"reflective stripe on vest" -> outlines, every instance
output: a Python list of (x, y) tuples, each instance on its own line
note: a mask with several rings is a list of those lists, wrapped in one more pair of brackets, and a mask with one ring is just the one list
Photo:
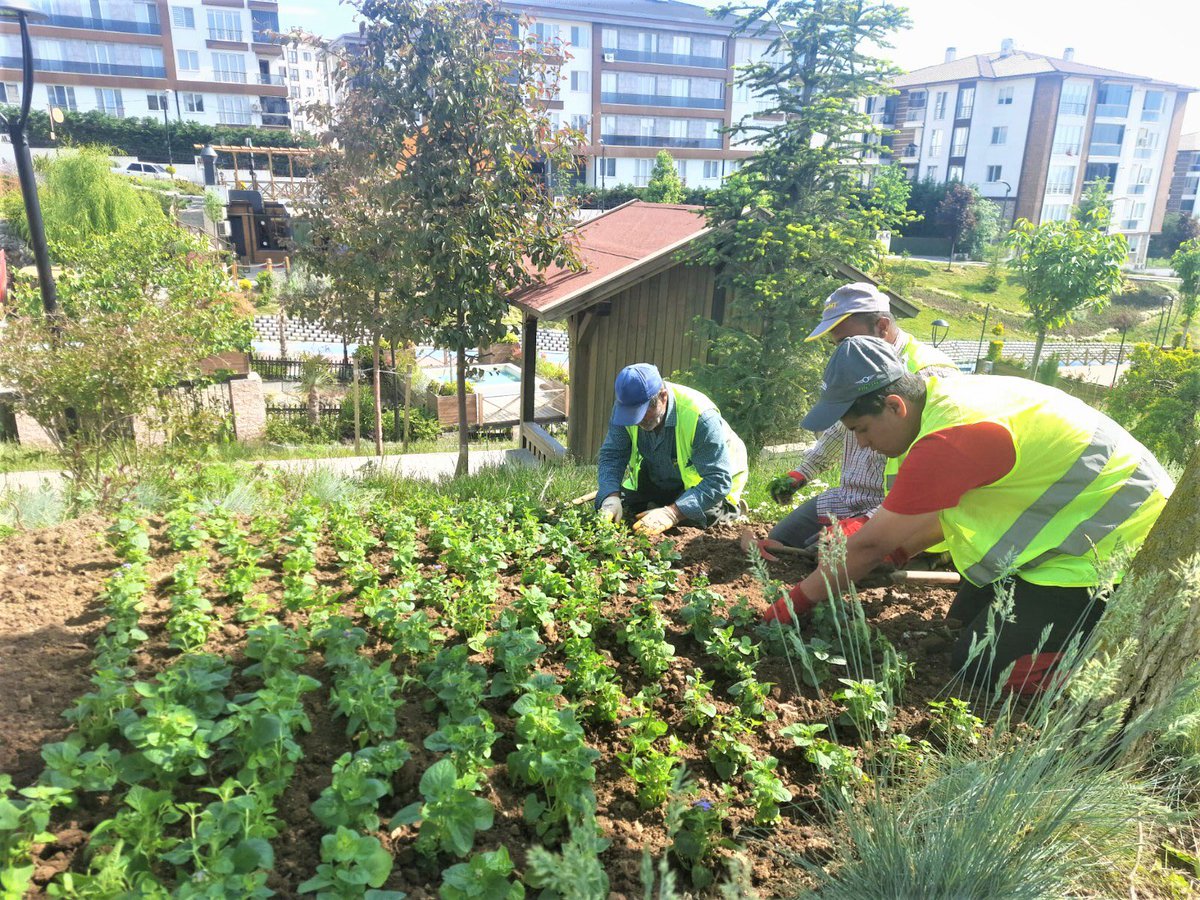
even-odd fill
[[(717, 409), (716, 405), (701, 392), (669, 382), (664, 382), (675, 402), (676, 412), (675, 437), (676, 461), (685, 491), (701, 483), (703, 478), (692, 464), (692, 447), (700, 416), (709, 410)], [(722, 418), (722, 425), (731, 467), (731, 488), (726, 498), (736, 507), (748, 479), (748, 455), (743, 441)], [(638, 425), (627, 427), (631, 441), (630, 461), (623, 486), (630, 490), (636, 490), (642, 457), (638, 448)]]

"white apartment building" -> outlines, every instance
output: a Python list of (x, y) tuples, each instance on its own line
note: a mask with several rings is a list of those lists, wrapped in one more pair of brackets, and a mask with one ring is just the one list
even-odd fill
[(720, 129), (745, 119), (766, 123), (773, 120), (760, 115), (764, 105), (742, 88), (733, 88), (737, 66), (764, 59), (770, 40), (731, 38), (735, 20), (711, 17), (706, 9), (676, 0), (532, 0), (504, 4), (527, 22), (522, 37), (530, 35), (565, 48), (559, 83), (546, 89), (552, 121), (581, 131), (586, 136), (576, 155), (588, 186), (647, 185), (659, 150), (670, 152), (686, 185), (714, 188), (755, 151), (752, 143), (734, 143)]
[(1018, 50), (1006, 39), (999, 52), (960, 58), (949, 47), (944, 63), (916, 70), (893, 82), (900, 94), (876, 102), (873, 112), (884, 123), (900, 130), (891, 140), (892, 162), (906, 168), (911, 179), (960, 180), (977, 186), (983, 195), (1001, 204), (1006, 220), (1025, 217), (1035, 223), (1066, 219), (1092, 182), (1106, 178), (1113, 205), (1112, 230), (1126, 234), (1135, 266), (1144, 263), (1150, 235), (1161, 229), (1184, 110), (1190, 88), (1076, 62), (1070, 47), (1058, 58)]
[[(48, 18), (31, 26), (35, 71), (34, 108), (56, 107), (81, 112), (96, 110), (118, 117), (151, 117), (219, 124), (289, 128), (290, 122), (286, 87), (270, 66), (284, 54), (273, 35), (279, 31), (278, 4), (272, 0), (182, 0), (178, 2), (148, 2), (144, 0), (33, 0)], [(9, 18), (0, 23), (0, 102), (16, 102), (21, 78), (21, 49), (17, 24)]]
[(331, 104), (333, 98), (328, 66), (329, 61), (325, 53), (318, 47), (311, 44), (287, 44), (284, 49), (284, 56), (277, 68), (278, 74), (287, 88), (292, 115), (292, 130), (296, 132), (317, 131), (320, 127), (312, 120), (309, 108), (313, 104)]

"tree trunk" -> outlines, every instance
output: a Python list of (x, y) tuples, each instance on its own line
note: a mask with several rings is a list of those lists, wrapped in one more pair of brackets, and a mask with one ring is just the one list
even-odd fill
[(320, 419), (319, 388), (315, 385), (311, 385), (308, 390), (307, 401), (307, 413), (310, 425), (314, 429), (319, 425)]
[(947, 267), (946, 271), (948, 272), (952, 271), (952, 266), (956, 245), (956, 239), (952, 237), (950, 244), (950, 248), (948, 256)]
[[(1182, 602), (1184, 590), (1196, 591), (1196, 585), (1187, 583), (1200, 565), (1200, 451), (1198, 447), (1170, 499), (1127, 572), (1126, 582), (1139, 585), (1144, 605), (1135, 620), (1134, 634), (1121, 626), (1129, 623), (1102, 619), (1098, 632), (1102, 648), (1112, 649), (1131, 636), (1138, 641), (1138, 649), (1124, 665), (1115, 696), (1129, 698), (1128, 722), (1140, 713), (1165, 704), (1200, 658), (1200, 614)], [(1129, 751), (1135, 757), (1142, 756), (1151, 748), (1153, 736), (1146, 736)]]
[(357, 353), (353, 359), (353, 398), (354, 420), (354, 440), (355, 456), (360, 455), (361, 449), (361, 391), (359, 363)]
[(381, 344), (379, 332), (377, 328), (372, 335), (373, 347), (373, 367), (374, 429), (375, 456), (383, 457), (383, 440), (381, 394), (381, 362), (380, 358)]
[(401, 440), (402, 424), (400, 414), (400, 400), (398, 388), (399, 373), (397, 367), (397, 356), (396, 352), (397, 338), (394, 334), (389, 342), (390, 346), (390, 378), (393, 419), (393, 430), (392, 439), (395, 443)]
[(413, 369), (412, 358), (409, 354), (409, 347), (406, 347), (404, 384), (404, 404), (403, 411), (404, 419), (403, 426), (402, 447), (404, 452), (408, 451), (410, 439), (411, 390)]
[(1029, 377), (1036, 381), (1037, 379), (1037, 370), (1045, 340), (1046, 332), (1045, 328), (1039, 328), (1036, 338), (1034, 350), (1029, 372)]
[(278, 335), (281, 358), (287, 358), (287, 347), (286, 332), (287, 316), (286, 309), (281, 301), (279, 305), (278, 322)]
[[(456, 478), (468, 473), (468, 433), (465, 371), (466, 367), (465, 346), (461, 341), (456, 349), (457, 372), (456, 376), (459, 426), (459, 453), (455, 473)], [(457, 317), (460, 335), (464, 325), (464, 314), (460, 306)]]

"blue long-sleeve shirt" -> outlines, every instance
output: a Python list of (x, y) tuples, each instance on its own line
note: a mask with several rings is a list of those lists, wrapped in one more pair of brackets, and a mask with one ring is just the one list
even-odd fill
[[(700, 415), (693, 441), (691, 462), (703, 480), (690, 490), (684, 491), (675, 452), (677, 410), (674, 396), (669, 393), (667, 411), (663, 422), (655, 432), (637, 428), (638, 449), (641, 455), (643, 471), (654, 484), (665, 490), (678, 489), (681, 493), (675, 502), (684, 520), (704, 527), (708, 522), (707, 511), (718, 509), (732, 487), (731, 461), (725, 439), (725, 425), (718, 410), (710, 409)], [(623, 478), (629, 463), (632, 447), (627, 427), (611, 425), (599, 452), (597, 508), (606, 497), (621, 490)]]

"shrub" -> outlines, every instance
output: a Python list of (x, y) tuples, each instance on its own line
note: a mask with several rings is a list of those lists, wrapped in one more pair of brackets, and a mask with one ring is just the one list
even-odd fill
[(1039, 362), (1035, 380), (1046, 385), (1053, 386), (1057, 383), (1059, 375), (1059, 368), (1061, 360), (1057, 353), (1053, 353)]
[(288, 444), (325, 443), (335, 440), (337, 420), (330, 417), (323, 417), (319, 425), (314, 428), (304, 417), (281, 414), (268, 413), (266, 427), (266, 440), (273, 443)]
[(553, 362), (543, 357), (539, 357), (536, 364), (535, 372), (538, 377), (547, 380), (556, 382), (565, 385), (569, 384), (569, 371), (567, 367)]
[(989, 342), (989, 347), (987, 355), (988, 360), (993, 362), (1000, 361), (1004, 346), (1004, 341), (996, 339)]
[[(441, 426), (438, 420), (414, 405), (410, 410), (410, 438), (414, 441), (426, 441), (436, 439), (441, 433)], [(354, 388), (350, 388), (343, 400), (336, 422), (335, 438), (350, 439), (354, 437)], [(361, 434), (368, 439), (373, 433), (374, 412), (373, 391), (369, 386), (359, 386), (360, 400)], [(385, 440), (391, 440), (395, 434), (395, 414), (391, 408), (385, 408), (382, 413), (383, 436)], [(403, 418), (403, 408), (398, 411)]]
[(1110, 414), (1161, 459), (1185, 465), (1200, 438), (1200, 353), (1186, 349), (1161, 350), (1148, 344), (1138, 344), (1131, 355), (1131, 365), (1109, 395), (1107, 408)]

